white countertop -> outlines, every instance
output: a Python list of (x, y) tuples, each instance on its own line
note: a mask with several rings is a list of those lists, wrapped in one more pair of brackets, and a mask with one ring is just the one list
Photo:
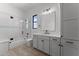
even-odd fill
[(45, 36), (56, 37), (60, 37), (60, 35), (56, 34), (47, 34), (37, 33), (33, 33), (33, 35), (40, 35)]

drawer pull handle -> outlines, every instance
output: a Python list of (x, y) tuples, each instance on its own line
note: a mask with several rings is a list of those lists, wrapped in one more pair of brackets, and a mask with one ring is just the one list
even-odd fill
[(43, 42), (45, 40), (40, 40)]
[(63, 47), (63, 45), (61, 44), (58, 45), (61, 47)]
[(73, 43), (75, 42), (66, 41), (66, 43), (74, 44)]

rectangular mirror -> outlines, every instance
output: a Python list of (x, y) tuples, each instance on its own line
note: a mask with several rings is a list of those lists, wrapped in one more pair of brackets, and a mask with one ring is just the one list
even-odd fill
[(41, 28), (42, 30), (55, 31), (56, 29), (55, 30), (56, 26), (56, 12), (55, 11), (47, 14), (44, 14), (40, 16), (41, 22)]

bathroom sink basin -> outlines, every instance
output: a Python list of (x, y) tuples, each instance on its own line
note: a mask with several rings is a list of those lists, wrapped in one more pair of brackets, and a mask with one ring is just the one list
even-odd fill
[(44, 34), (50, 34), (48, 30), (44, 30)]

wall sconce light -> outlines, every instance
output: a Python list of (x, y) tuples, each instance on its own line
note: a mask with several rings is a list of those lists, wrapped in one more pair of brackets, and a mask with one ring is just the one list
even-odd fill
[(42, 15), (50, 14), (56, 10), (54, 9), (50, 8), (52, 9), (48, 8), (50, 9), (46, 9), (46, 11), (42, 12)]

